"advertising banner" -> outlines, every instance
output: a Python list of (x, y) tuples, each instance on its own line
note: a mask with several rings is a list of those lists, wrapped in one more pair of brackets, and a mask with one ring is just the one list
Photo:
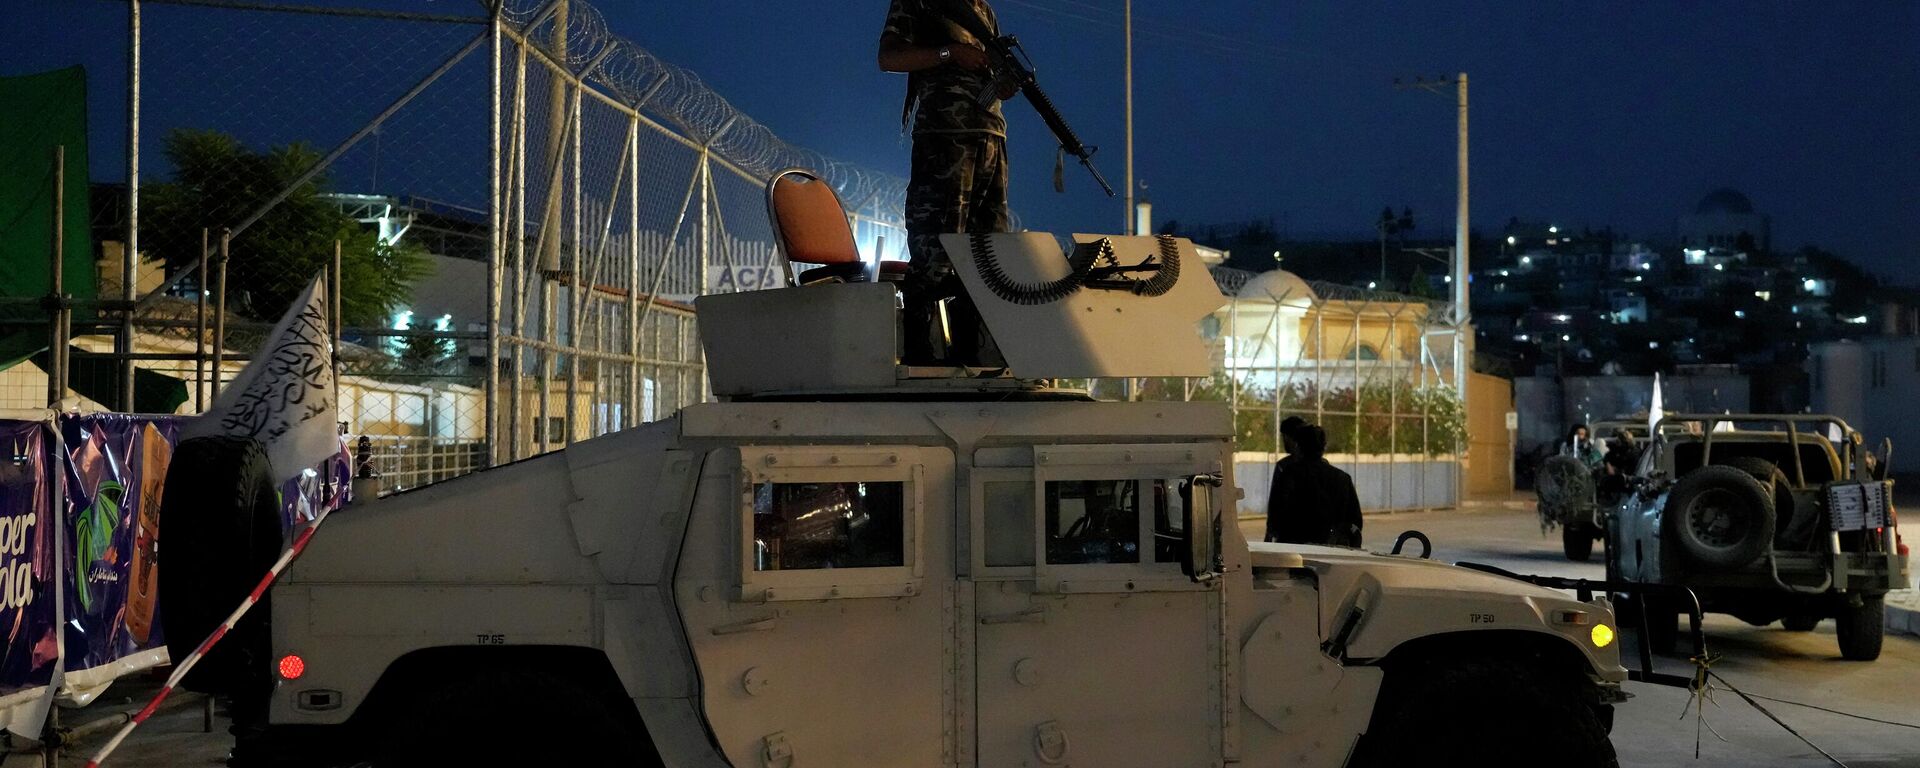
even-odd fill
[(166, 658), (155, 605), (160, 528), (159, 513), (165, 475), (178, 429), (175, 418), (92, 413), (59, 420), (67, 456), (66, 553), (66, 682), (79, 699), (91, 698), (89, 690), (121, 675), (157, 664)]
[(6, 643), (0, 663), (0, 726), (25, 728), (25, 733), (37, 735), (57, 668), (59, 647), (58, 581), (63, 571), (55, 557), (58, 526), (55, 514), (59, 478), (46, 424), (40, 421), (0, 420), (0, 502), (0, 632), (4, 632)]

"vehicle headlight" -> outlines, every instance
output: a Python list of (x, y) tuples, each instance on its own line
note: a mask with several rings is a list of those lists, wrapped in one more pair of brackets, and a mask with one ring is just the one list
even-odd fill
[(1595, 623), (1590, 632), (1590, 639), (1596, 648), (1604, 648), (1612, 644), (1615, 639), (1615, 630), (1605, 623)]

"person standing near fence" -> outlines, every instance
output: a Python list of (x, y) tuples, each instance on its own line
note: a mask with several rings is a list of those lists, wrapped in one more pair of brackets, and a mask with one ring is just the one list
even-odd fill
[(1325, 430), (1318, 425), (1302, 425), (1285, 434), (1292, 453), (1276, 465), (1269, 498), (1266, 541), (1272, 542), (1357, 547), (1361, 544), (1362, 512), (1351, 476), (1328, 462), (1324, 457), (1327, 441)]
[[(976, 97), (993, 82), (990, 61), (980, 41), (955, 19), (953, 14), (972, 14), (980, 27), (998, 33), (997, 17), (985, 0), (891, 0), (879, 46), (878, 61), (881, 70), (909, 75), (902, 118), (913, 138), (911, 169), (904, 214), (911, 265), (904, 286), (903, 331), (906, 363), (924, 365), (937, 362), (935, 336), (946, 338), (946, 364), (1000, 365), (999, 356), (973, 304), (962, 289), (950, 259), (938, 240), (941, 234), (1002, 232), (1008, 230), (1006, 124), (997, 99), (983, 104)], [(947, 302), (945, 334), (936, 320), (943, 298)]]

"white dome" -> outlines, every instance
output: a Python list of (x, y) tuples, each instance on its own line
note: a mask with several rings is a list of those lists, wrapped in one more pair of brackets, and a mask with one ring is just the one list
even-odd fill
[(1243, 300), (1258, 300), (1271, 301), (1291, 306), (1306, 307), (1317, 301), (1317, 295), (1305, 280), (1288, 271), (1277, 269), (1255, 275), (1241, 286), (1236, 296)]

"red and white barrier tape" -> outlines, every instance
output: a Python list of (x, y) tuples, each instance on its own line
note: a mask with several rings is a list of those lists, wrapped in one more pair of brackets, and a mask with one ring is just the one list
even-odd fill
[(160, 705), (206, 653), (223, 638), (258, 601), (289, 564), (298, 558), (328, 513), (326, 508), (320, 513), (279, 558), (243, 602), (184, 659), (176, 661), (174, 670), (156, 696), (115, 733), (111, 739), (85, 764), (87, 768), (98, 768), (118, 747), (133, 730), (154, 714)]

